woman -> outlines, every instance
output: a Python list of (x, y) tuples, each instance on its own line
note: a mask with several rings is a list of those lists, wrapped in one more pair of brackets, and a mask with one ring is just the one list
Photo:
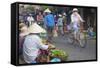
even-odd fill
[(37, 16), (37, 22), (42, 28), (44, 24), (43, 21), (43, 16), (40, 11), (39, 14)]
[(28, 26), (31, 26), (35, 20), (34, 19), (32, 16), (32, 14), (29, 14), (28, 18), (27, 16)]
[(55, 24), (53, 13), (52, 15), (51, 12), (48, 7), (44, 12), (46, 14), (44, 18), (47, 31), (48, 38), (47, 39), (49, 40), (47, 41), (51, 43), (52, 41), (53, 36), (53, 32)]
[(79, 32), (80, 25), (83, 21), (84, 23), (84, 21), (80, 15), (79, 16), (78, 9), (76, 8), (74, 8), (72, 12), (73, 12), (71, 16), (71, 21), (74, 32), (74, 36), (75, 40), (79, 41), (79, 37), (77, 36)]
[(29, 32), (30, 34), (26, 36), (24, 41), (23, 48), (23, 54), (25, 62), (30, 63), (36, 63), (36, 60), (40, 54), (40, 52), (39, 54), (40, 49), (46, 50), (50, 47), (47, 45), (43, 44), (41, 39), (38, 35), (39, 33), (44, 32), (44, 31), (40, 26), (35, 23), (29, 27)]
[(20, 33), (19, 36), (19, 55), (22, 55), (23, 45), (24, 40), (25, 36), (27, 36), (29, 34), (27, 26), (23, 23), (20, 23), (19, 26)]
[(63, 34), (63, 19), (61, 14), (59, 14), (59, 17), (57, 22), (58, 28), (59, 31), (62, 36)]
[(64, 35), (66, 33), (67, 29), (66, 30), (67, 22), (67, 17), (65, 16), (67, 16), (65, 12), (63, 14), (63, 29)]

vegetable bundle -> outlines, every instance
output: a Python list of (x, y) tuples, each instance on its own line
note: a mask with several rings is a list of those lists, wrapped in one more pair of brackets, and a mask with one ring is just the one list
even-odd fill
[(50, 56), (53, 58), (60, 58), (62, 62), (63, 61), (66, 61), (68, 57), (68, 54), (61, 50), (57, 49), (53, 50), (51, 50), (51, 52)]

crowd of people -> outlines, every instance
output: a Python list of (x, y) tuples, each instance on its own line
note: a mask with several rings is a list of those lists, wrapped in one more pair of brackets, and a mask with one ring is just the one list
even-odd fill
[(74, 32), (74, 37), (77, 38), (77, 33), (80, 27), (79, 28), (80, 24), (81, 23), (85, 21), (83, 20), (78, 12), (78, 9), (76, 8), (75, 7), (72, 11), (71, 17), (70, 15), (71, 21), (70, 25), (67, 24), (67, 14), (65, 12), (61, 14), (56, 15), (52, 15), (54, 14), (49, 10), (51, 9), (48, 8), (42, 12), (40, 11), (36, 16), (36, 18), (33, 17), (32, 14), (29, 14), (26, 18), (26, 20), (22, 21), (20, 21), (19, 28), (20, 26), (19, 31), (20, 29), (19, 40), (19, 53), (22, 54), (23, 54), (24, 61), (28, 63), (37, 63), (36, 58), (37, 60), (38, 55), (39, 57), (40, 55), (39, 51), (42, 49), (42, 50), (46, 50), (50, 48), (51, 46), (47, 44), (43, 44), (40, 37), (37, 35), (42, 32), (44, 28), (47, 32), (47, 40), (50, 44), (52, 41), (52, 39), (55, 32), (57, 36), (57, 32), (59, 36), (60, 35), (64, 36), (64, 35), (66, 32), (67, 31), (73, 28)]

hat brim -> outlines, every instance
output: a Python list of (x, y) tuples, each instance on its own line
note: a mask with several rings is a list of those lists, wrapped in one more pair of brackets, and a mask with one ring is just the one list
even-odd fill
[(29, 34), (29, 32), (23, 32), (25, 33), (20, 33), (20, 36), (25, 36)]
[(36, 23), (32, 24), (28, 29), (29, 33), (46, 33), (46, 30), (41, 27)]
[(78, 12), (78, 10), (74, 10), (71, 12)]

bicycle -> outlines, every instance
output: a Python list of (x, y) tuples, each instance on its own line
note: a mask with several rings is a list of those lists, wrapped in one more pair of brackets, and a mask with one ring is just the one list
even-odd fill
[(67, 40), (69, 44), (75, 44), (73, 43), (78, 42), (80, 46), (80, 47), (84, 48), (87, 44), (86, 32), (84, 31), (79, 27), (79, 29), (77, 33), (77, 38), (79, 39), (75, 39), (74, 36), (74, 32), (73, 28), (70, 30), (69, 31), (67, 35), (68, 35)]

